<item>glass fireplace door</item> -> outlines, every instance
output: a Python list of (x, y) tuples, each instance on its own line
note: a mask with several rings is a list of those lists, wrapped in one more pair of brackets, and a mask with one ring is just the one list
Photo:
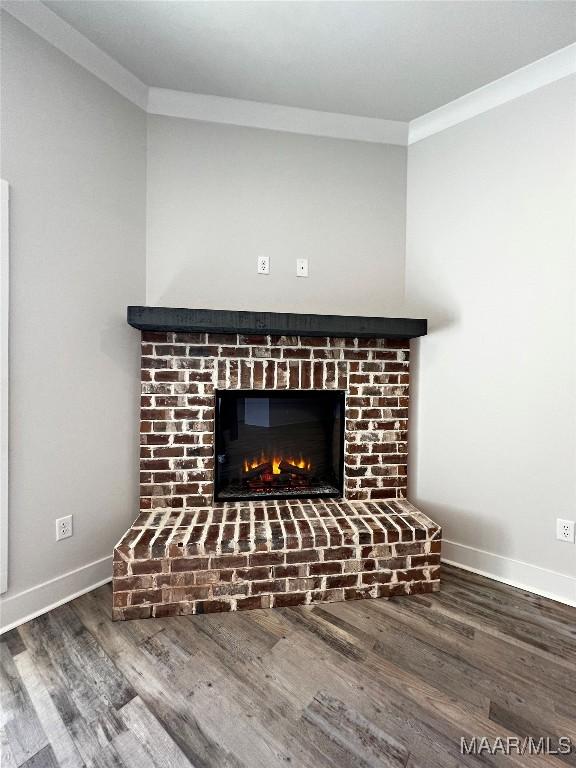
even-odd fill
[(216, 501), (265, 498), (334, 497), (343, 495), (343, 479), (344, 391), (246, 391), (223, 390), (216, 393), (216, 438), (215, 497)]

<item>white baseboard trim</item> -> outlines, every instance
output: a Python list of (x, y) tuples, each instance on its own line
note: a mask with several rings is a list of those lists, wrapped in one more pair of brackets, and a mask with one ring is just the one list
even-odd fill
[(446, 563), (500, 582), (576, 608), (576, 578), (524, 562), (444, 539), (442, 543), (442, 562)]
[[(444, 539), (442, 545), (443, 549), (442, 562), (470, 571), (494, 580), (576, 608), (576, 578), (554, 571)], [(26, 622), (109, 582), (112, 576), (112, 556), (107, 556), (41, 584), (0, 600), (0, 635)]]
[(59, 576), (16, 594), (0, 599), (0, 635), (24, 623), (88, 592), (110, 581), (112, 577), (112, 556), (110, 555)]

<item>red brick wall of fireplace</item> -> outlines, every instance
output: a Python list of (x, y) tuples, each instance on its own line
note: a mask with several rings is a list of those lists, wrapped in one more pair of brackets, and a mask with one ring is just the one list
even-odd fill
[(352, 500), (394, 499), (406, 496), (407, 470), (407, 431), (409, 384), (409, 342), (383, 339), (351, 339), (347, 338), (199, 333), (142, 332), (140, 501), (142, 510), (157, 508), (189, 508), (212, 505), (214, 486), (214, 389), (341, 389), (346, 391), (345, 456), (345, 498)]

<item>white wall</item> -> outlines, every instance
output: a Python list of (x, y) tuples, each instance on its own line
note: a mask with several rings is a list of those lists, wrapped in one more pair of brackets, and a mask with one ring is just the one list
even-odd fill
[[(2, 624), (7, 624), (110, 575), (112, 545), (137, 512), (138, 426), (138, 334), (125, 324), (126, 305), (145, 301), (145, 114), (13, 19), (2, 13), (2, 176), (11, 184), (11, 405), (10, 460), (11, 464), (9, 590), (2, 600)], [(55, 518), (68, 514), (74, 515), (74, 538), (55, 543)]]
[[(394, 314), (400, 311), (404, 273), (406, 148), (322, 138), (164, 117), (148, 117), (147, 300), (152, 305), (348, 314)], [(256, 274), (257, 255), (271, 256), (271, 274), (265, 277)], [(296, 278), (296, 257), (309, 258), (310, 278)]]
[(555, 519), (576, 517), (576, 194), (575, 81), (563, 79), (409, 147), (408, 165), (407, 246), (406, 290), (410, 310), (430, 318), (430, 335), (419, 343), (411, 431), (411, 497), (444, 526), (446, 538), (458, 543), (445, 548), (446, 557), (532, 588), (576, 601), (576, 546), (555, 541)]

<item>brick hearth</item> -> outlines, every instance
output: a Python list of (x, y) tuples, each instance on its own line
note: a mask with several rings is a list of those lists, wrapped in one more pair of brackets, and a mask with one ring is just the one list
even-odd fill
[(439, 588), (440, 528), (406, 500), (385, 502), (313, 501), (227, 503), (188, 511), (165, 510), (142, 513), (114, 551), (114, 619), (124, 619), (298, 605), (329, 601), (435, 592)]
[[(114, 618), (120, 619), (232, 610), (433, 591), (439, 588), (440, 528), (407, 501), (407, 436), (409, 381), (409, 341), (378, 338), (348, 338), (143, 331), (142, 355), (140, 516), (114, 550)], [(344, 499), (213, 504), (215, 389), (343, 390), (346, 394), (344, 455)]]

